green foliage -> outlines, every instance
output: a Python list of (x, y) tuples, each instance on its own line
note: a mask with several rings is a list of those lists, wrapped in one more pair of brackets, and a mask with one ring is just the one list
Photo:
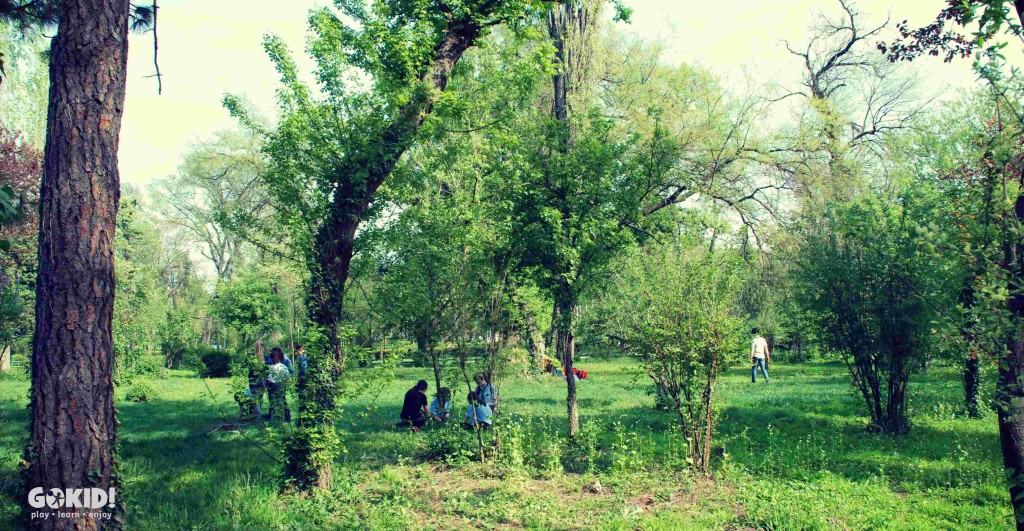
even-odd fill
[(239, 273), (229, 281), (219, 283), (211, 301), (211, 313), (240, 335), (242, 345), (248, 348), (253, 341), (283, 327), (286, 313), (285, 304), (279, 295), (277, 280), (265, 270), (257, 269), (249, 269)]
[(588, 425), (581, 428), (579, 432), (573, 437), (564, 439), (561, 451), (561, 461), (564, 471), (571, 473), (582, 474), (592, 471), (595, 464), (597, 444), (597, 433), (594, 427)]
[(956, 258), (944, 252), (945, 235), (935, 223), (936, 197), (921, 190), (905, 193), (896, 201), (870, 196), (830, 206), (821, 217), (808, 220), (804, 227), (804, 241), (798, 261), (799, 289), (804, 306), (814, 310), (829, 347), (843, 354), (851, 371), (854, 385), (865, 401), (872, 425), (886, 432), (903, 433), (909, 428), (905, 407), (907, 382), (912, 368), (924, 362), (936, 348), (941, 335), (936, 328), (940, 309), (951, 307), (961, 273)]
[(168, 223), (179, 230), (180, 239), (199, 248), (201, 253), (213, 266), (217, 280), (229, 280), (236, 270), (244, 268), (249, 257), (245, 251), (252, 248), (247, 241), (257, 241), (262, 248), (288, 255), (286, 242), (265, 233), (263, 220), (273, 216), (261, 178), (266, 170), (267, 162), (260, 150), (262, 138), (253, 130), (226, 130), (216, 132), (211, 140), (190, 146), (173, 176), (155, 181), (149, 188), (154, 205)]
[(47, 112), (48, 74), (48, 57), (49, 39), (37, 31), (22, 31), (17, 24), (3, 19), (0, 23), (0, 56), (2, 67), (0, 71), (4, 89), (0, 94), (0, 108), (4, 109), (4, 125), (24, 133), (29, 144), (39, 149), (43, 148)]
[(169, 306), (161, 276), (161, 262), (164, 256), (164, 251), (155, 222), (133, 196), (122, 197), (118, 213), (115, 245), (116, 287), (113, 326), (115, 357), (115, 381), (120, 384), (130, 382), (138, 370), (137, 366), (144, 357), (154, 353), (159, 344), (158, 330)]
[(156, 394), (154, 389), (148, 382), (141, 380), (134, 382), (127, 390), (125, 396), (125, 400), (138, 403), (141, 402), (149, 402), (156, 399)]
[(477, 457), (477, 444), (475, 434), (460, 425), (458, 413), (453, 406), (453, 417), (447, 422), (438, 426), (433, 426), (427, 432), (426, 448), (424, 452), (424, 457), (429, 460), (443, 463), (449, 466), (460, 466)]
[(664, 397), (658, 397), (678, 414), (681, 434), (687, 442), (689, 461), (700, 472), (709, 473), (712, 438), (716, 420), (715, 391), (719, 374), (741, 358), (744, 348), (743, 320), (737, 313), (737, 296), (745, 271), (739, 256), (729, 252), (709, 253), (704, 242), (679, 242), (646, 247), (621, 264), (604, 304), (606, 335), (614, 339), (626, 351), (642, 360), (643, 369)]
[(184, 364), (186, 354), (195, 342), (198, 336), (195, 319), (193, 313), (195, 309), (191, 304), (175, 309), (171, 309), (167, 312), (165, 320), (160, 323), (157, 332), (160, 344), (160, 349), (165, 358), (165, 366), (176, 367), (180, 368)]
[(200, 357), (204, 367), (203, 375), (207, 377), (218, 378), (229, 377), (232, 373), (232, 369), (231, 364), (232, 356), (229, 352), (219, 351), (208, 351)]
[(135, 374), (149, 378), (158, 379), (166, 379), (169, 375), (169, 371), (165, 364), (165, 359), (159, 356), (148, 355), (139, 359), (135, 367)]

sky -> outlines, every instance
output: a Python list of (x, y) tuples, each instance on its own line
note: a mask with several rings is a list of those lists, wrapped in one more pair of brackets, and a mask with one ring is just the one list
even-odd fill
[[(159, 62), (163, 80), (163, 93), (158, 95), (154, 74), (152, 37), (148, 34), (133, 35), (130, 40), (127, 91), (119, 151), (122, 182), (143, 188), (154, 179), (172, 174), (190, 144), (210, 138), (213, 132), (236, 125), (220, 102), (227, 92), (245, 97), (269, 117), (274, 115), (277, 77), (260, 44), (264, 34), (273, 33), (283, 37), (303, 66), (310, 67), (303, 54), (309, 9), (330, 3), (320, 0), (161, 0), (159, 18)], [(836, 0), (759, 0), (744, 2), (683, 2), (679, 0), (624, 0), (634, 10), (630, 24), (619, 24), (622, 31), (662, 45), (664, 62), (700, 64), (721, 76), (732, 91), (743, 94), (751, 85), (772, 82), (795, 87), (800, 61), (787, 53), (781, 39), (796, 43), (807, 42), (810, 27), (821, 14), (838, 15), (840, 9)], [(930, 22), (945, 3), (941, 0), (857, 0), (855, 4), (867, 23), (908, 20), (913, 28)], [(976, 85), (968, 59), (949, 64), (930, 59), (914, 63), (929, 90), (939, 95), (956, 95)]]

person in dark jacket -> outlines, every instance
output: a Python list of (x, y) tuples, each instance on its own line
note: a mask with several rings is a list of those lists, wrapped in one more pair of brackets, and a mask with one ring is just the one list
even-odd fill
[(428, 405), (428, 401), (426, 393), (429, 384), (424, 380), (419, 380), (416, 385), (406, 392), (400, 418), (399, 425), (411, 427), (413, 431), (417, 431), (426, 424), (429, 416)]

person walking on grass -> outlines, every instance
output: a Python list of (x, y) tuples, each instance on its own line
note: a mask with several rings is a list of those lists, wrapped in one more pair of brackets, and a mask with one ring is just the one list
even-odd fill
[(411, 427), (412, 431), (417, 432), (425, 425), (429, 416), (428, 403), (426, 392), (428, 388), (428, 383), (424, 380), (419, 380), (415, 386), (408, 390), (405, 395), (398, 425)]
[(753, 336), (751, 347), (751, 360), (752, 364), (751, 375), (752, 383), (756, 383), (756, 377), (758, 368), (763, 375), (766, 385), (770, 382), (767, 370), (767, 364), (770, 359), (770, 351), (766, 340), (759, 333), (759, 328), (754, 328), (750, 331)]

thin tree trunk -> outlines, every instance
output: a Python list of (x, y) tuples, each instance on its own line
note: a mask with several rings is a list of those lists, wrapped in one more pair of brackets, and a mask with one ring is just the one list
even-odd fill
[(1009, 288), (1011, 295), (1008, 305), (1014, 320), (1012, 330), (1008, 333), (1006, 355), (1000, 360), (997, 393), (998, 423), (1004, 466), (1008, 473), (1010, 500), (1013, 507), (1018, 531), (1024, 531), (1024, 331), (1020, 328), (1024, 320), (1024, 293), (1019, 285), (1024, 275), (1024, 245), (1017, 232), (1024, 223), (1024, 195), (1019, 195), (1015, 200), (1013, 230), (1003, 230), (1010, 240), (1005, 243), (1005, 267), (1010, 274)]
[(890, 361), (887, 404), (884, 428), (887, 433), (894, 434), (905, 434), (909, 429), (909, 423), (906, 413), (906, 404), (907, 400), (906, 391), (909, 375), (909, 368), (907, 364), (909, 345), (901, 338), (897, 338), (894, 342), (890, 356)]
[(439, 393), (442, 385), (440, 358), (432, 341), (427, 343), (427, 352), (432, 364), (433, 372), (435, 380), (435, 394)]
[[(552, 77), (553, 100), (551, 117), (565, 127), (560, 152), (570, 154), (575, 142), (573, 112), (576, 101), (583, 99), (591, 69), (593, 26), (599, 16), (603, 0), (579, 0), (557, 4), (551, 7), (548, 18), (548, 31), (555, 49), (555, 58), (559, 68)], [(557, 353), (561, 358), (567, 384), (567, 414), (569, 423), (568, 434), (573, 439), (579, 431), (579, 422), (576, 395), (576, 380), (573, 373), (575, 350), (574, 330), (577, 299), (575, 288), (564, 280), (567, 270), (555, 271), (561, 278), (555, 291), (555, 303), (558, 315), (556, 338)], [(562, 216), (563, 225), (567, 230), (571, 225), (569, 213), (563, 207)]]
[(575, 437), (579, 430), (579, 424), (576, 389), (576, 379), (573, 372), (573, 368), (575, 356), (574, 319), (576, 303), (575, 295), (570, 287), (563, 284), (556, 294), (556, 301), (560, 322), (557, 328), (557, 339), (556, 344), (557, 352), (562, 364), (567, 386), (567, 398), (568, 434), (570, 438)]
[(964, 360), (964, 369), (963, 373), (964, 381), (965, 406), (968, 416), (972, 418), (981, 418), (979, 403), (980, 373), (979, 361), (978, 356), (976, 351), (972, 350), (971, 354)]
[[(51, 47), (50, 84), (46, 142), (40, 200), (39, 264), (36, 291), (36, 322), (32, 353), (31, 434), (26, 450), (25, 485), (27, 489), (84, 488), (118, 489), (115, 465), (116, 425), (112, 376), (114, 361), (112, 326), (114, 295), (114, 236), (119, 196), (117, 153), (125, 90), (129, 2), (125, 0), (64, 0), (61, 4), (59, 29)], [(102, 509), (115, 515), (106, 520), (88, 516), (98, 512), (82, 511), (83, 518), (58, 518), (54, 509), (25, 507), (27, 511), (49, 512), (49, 519), (31, 519), (26, 523), (34, 529), (116, 529), (122, 525), (123, 503), (116, 489), (111, 507)]]
[(537, 374), (543, 371), (543, 358), (545, 354), (545, 344), (541, 333), (537, 326), (535, 317), (523, 300), (519, 300), (518, 304), (520, 312), (523, 316), (526, 338), (526, 343), (530, 356), (530, 367), (527, 372), (530, 374)]

